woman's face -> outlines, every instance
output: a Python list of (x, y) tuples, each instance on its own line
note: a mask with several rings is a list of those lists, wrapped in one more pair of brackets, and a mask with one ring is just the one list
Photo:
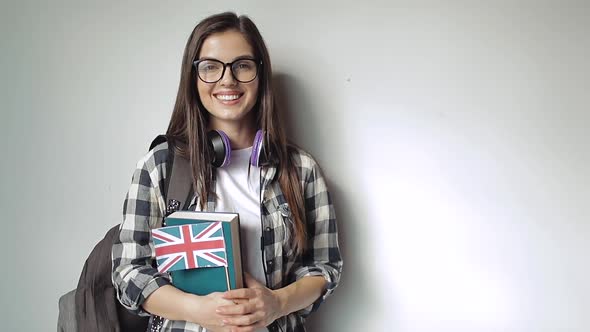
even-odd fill
[[(227, 66), (222, 78), (217, 83), (206, 83), (197, 77), (197, 87), (201, 102), (206, 109), (211, 115), (211, 124), (222, 122), (239, 122), (243, 124), (255, 114), (251, 110), (257, 102), (259, 79), (256, 75), (255, 79), (247, 83), (242, 83), (236, 80), (232, 73), (230, 66)], [(254, 53), (251, 46), (241, 33), (235, 30), (229, 30), (229, 31), (213, 34), (205, 39), (201, 48), (198, 59), (213, 59), (218, 60), (225, 64), (243, 58), (254, 59)]]

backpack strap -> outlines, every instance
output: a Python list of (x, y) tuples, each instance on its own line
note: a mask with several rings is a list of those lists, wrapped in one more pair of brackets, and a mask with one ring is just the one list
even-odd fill
[[(168, 139), (166, 135), (159, 135), (154, 139), (150, 145), (150, 151), (156, 146), (164, 142), (168, 142), (168, 154), (166, 168), (167, 175), (165, 180), (164, 189), (165, 201), (167, 201), (166, 216), (178, 210), (187, 210), (194, 192), (192, 184), (190, 165), (189, 161), (185, 158), (175, 153), (175, 146), (172, 140)], [(156, 315), (152, 315), (149, 321), (148, 326), (148, 332), (160, 332), (165, 319)], [(164, 227), (165, 225), (165, 220), (161, 220)]]
[(149, 150), (150, 151), (158, 145), (162, 143), (167, 142), (168, 140), (166, 135), (158, 135), (152, 142), (150, 145)]
[(164, 186), (165, 200), (167, 202), (166, 215), (179, 210), (187, 210), (190, 204), (191, 199), (194, 193), (191, 174), (190, 165), (189, 161), (185, 158), (175, 153), (175, 143), (164, 135), (158, 135), (152, 142), (150, 146), (150, 150), (156, 146), (164, 142), (168, 142), (167, 175)]
[[(169, 177), (170, 180), (168, 185), (166, 197), (168, 204), (168, 209), (174, 208), (174, 211), (182, 209), (183, 210), (187, 210), (190, 204), (191, 199), (194, 193), (192, 183), (191, 171), (189, 161), (185, 158), (175, 153), (173, 157), (172, 170)], [(172, 211), (166, 211), (171, 213)]]

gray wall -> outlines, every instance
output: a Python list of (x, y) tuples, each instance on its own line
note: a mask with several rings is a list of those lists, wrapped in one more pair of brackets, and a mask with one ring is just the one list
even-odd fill
[(206, 15), (229, 9), (250, 15), (259, 26), (269, 46), (277, 76), (277, 85), (294, 140), (314, 154), (326, 172), (337, 206), (346, 268), (340, 288), (312, 320), (313, 331), (422, 331), (435, 332), (488, 331), (590, 331), (590, 269), (587, 256), (590, 249), (589, 95), (590, 77), (590, 8), (587, 2), (439, 2), (365, 1), (348, 4), (341, 1), (292, 1), (285, 5), (274, 1), (143, 1), (80, 3), (76, 1), (15, 1), (0, 5), (1, 56), (1, 191), (3, 269), (0, 296), (3, 331), (47, 331), (56, 329), (58, 296), (75, 287), (85, 257), (110, 226), (120, 222), (120, 209), (136, 162), (145, 152), (152, 137), (165, 131), (175, 97), (183, 46), (194, 24)]

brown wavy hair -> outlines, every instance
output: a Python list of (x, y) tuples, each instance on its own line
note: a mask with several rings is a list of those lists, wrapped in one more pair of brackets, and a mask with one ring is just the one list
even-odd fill
[(285, 130), (278, 113), (273, 92), (271, 63), (267, 48), (259, 31), (251, 19), (246, 16), (238, 16), (230, 11), (205, 18), (195, 27), (186, 44), (182, 61), (180, 81), (176, 100), (167, 132), (168, 138), (175, 151), (189, 160), (192, 173), (193, 188), (199, 196), (199, 201), (202, 207), (206, 206), (209, 194), (213, 192), (213, 167), (211, 163), (211, 152), (207, 140), (207, 131), (209, 114), (202, 104), (197, 89), (197, 76), (193, 64), (197, 57), (206, 38), (213, 34), (233, 30), (240, 31), (253, 48), (255, 58), (262, 61), (259, 71), (259, 84), (257, 101), (252, 111), (256, 113), (257, 126), (264, 131), (264, 147), (265, 159), (276, 166), (278, 170), (277, 175), (280, 187), (290, 208), (294, 226), (293, 245), (298, 255), (305, 249), (306, 233), (303, 192), (297, 169), (290, 152), (295, 147), (288, 143)]

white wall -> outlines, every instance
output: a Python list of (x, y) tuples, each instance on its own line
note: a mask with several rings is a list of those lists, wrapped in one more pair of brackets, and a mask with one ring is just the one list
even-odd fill
[(110, 225), (120, 222), (120, 210), (136, 160), (145, 152), (152, 137), (165, 131), (175, 96), (184, 44), (194, 24), (206, 15), (229, 9), (250, 15), (260, 27), (270, 49), (293, 138), (317, 157), (328, 177), (338, 213), (345, 268), (340, 288), (312, 320), (312, 331), (362, 331), (435, 332), (488, 331), (590, 331), (590, 269), (587, 256), (590, 249), (589, 95), (590, 77), (590, 7), (587, 2), (460, 2), (364, 1), (349, 5), (341, 1), (291, 1), (288, 5), (272, 1), (136, 1), (88, 4), (75, 1), (15, 1), (0, 5), (1, 67), (1, 205), (3, 230), (1, 299), (2, 331), (47, 331), (56, 329), (58, 296), (75, 287), (85, 258)]

